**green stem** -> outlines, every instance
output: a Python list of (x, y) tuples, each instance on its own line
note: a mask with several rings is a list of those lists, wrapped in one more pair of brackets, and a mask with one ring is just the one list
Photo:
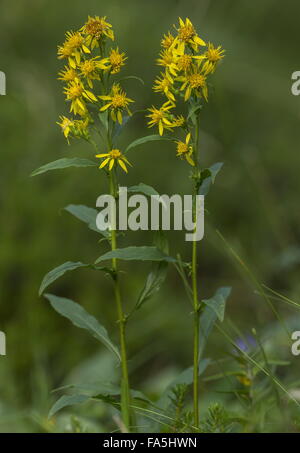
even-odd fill
[[(197, 241), (194, 239), (192, 246), (192, 290), (193, 294), (194, 322), (193, 361), (193, 398), (194, 420), (194, 424), (198, 429), (199, 425), (199, 339), (200, 317), (198, 297), (197, 272)], [(199, 135), (199, 121), (198, 117), (195, 129), (195, 138), (194, 157), (196, 173), (195, 185), (193, 201), (193, 220), (197, 226), (197, 205), (198, 183), (197, 179), (198, 177), (198, 157)]]
[[(120, 342), (121, 354), (121, 366), (122, 370), (121, 389), (121, 410), (123, 423), (128, 430), (130, 425), (130, 391), (128, 374), (127, 355), (125, 334), (126, 318), (124, 314), (123, 309), (120, 290), (117, 259), (113, 258), (112, 261), (112, 266), (114, 273), (114, 291), (117, 310)], [(117, 187), (113, 170), (110, 173), (110, 193), (116, 200), (118, 195), (117, 192)], [(111, 231), (111, 250), (114, 251), (117, 247), (117, 237), (116, 230), (114, 227)], [(112, 215), (112, 223), (114, 224), (116, 219)]]
[(199, 352), (199, 313), (198, 295), (197, 274), (197, 241), (193, 241), (192, 250), (192, 284), (193, 296), (194, 318), (194, 332), (193, 355), (193, 390), (194, 412), (194, 423), (197, 428), (199, 424), (199, 374), (198, 370)]

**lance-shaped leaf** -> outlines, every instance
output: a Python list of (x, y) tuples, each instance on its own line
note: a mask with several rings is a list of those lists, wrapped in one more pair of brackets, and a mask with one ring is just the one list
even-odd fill
[(151, 246), (142, 246), (138, 247), (132, 246), (130, 247), (117, 249), (113, 251), (110, 251), (101, 256), (96, 260), (95, 264), (105, 260), (116, 259), (126, 260), (131, 261), (129, 260), (146, 261), (156, 261), (175, 262), (176, 260), (158, 249), (158, 248)]
[(99, 230), (96, 224), (96, 219), (99, 212), (96, 209), (92, 208), (82, 205), (76, 205), (72, 204), (67, 206), (64, 209), (78, 219), (87, 224), (90, 229), (97, 232), (101, 234), (106, 238), (108, 238), (109, 234), (108, 230), (102, 229), (104, 230)]
[(78, 158), (74, 157), (76, 158), (62, 158), (44, 165), (33, 171), (30, 176), (35, 176), (49, 171), (62, 169), (72, 167), (95, 167), (97, 166), (97, 162), (88, 159), (82, 158)]
[(199, 357), (201, 357), (203, 353), (206, 343), (214, 325), (217, 320), (223, 321), (224, 317), (225, 308), (226, 302), (231, 292), (231, 287), (221, 287), (216, 291), (215, 295), (211, 298), (203, 301), (206, 305), (200, 317), (200, 336)]
[(89, 267), (96, 270), (99, 270), (110, 273), (112, 272), (109, 268), (103, 267), (98, 267), (90, 264), (86, 264), (81, 262), (74, 262), (68, 261), (57, 267), (48, 272), (44, 277), (40, 286), (39, 291), (39, 295), (41, 295), (48, 286), (62, 276), (67, 272), (75, 270), (79, 268), (87, 268)]
[(135, 193), (142, 193), (147, 196), (158, 195), (160, 194), (152, 187), (143, 183), (140, 183), (140, 184), (133, 186), (129, 187), (127, 190), (128, 192)]
[(167, 262), (161, 262), (156, 264), (154, 269), (150, 272), (147, 278), (144, 286), (140, 294), (136, 303), (135, 310), (139, 309), (142, 305), (158, 292), (165, 280), (167, 272)]
[[(82, 384), (74, 385), (72, 384), (64, 386), (55, 391), (68, 390), (74, 392), (72, 395), (64, 395), (56, 401), (50, 410), (49, 414), (49, 418), (51, 417), (60, 410), (68, 406), (80, 404), (92, 399), (99, 399), (118, 407), (120, 406), (120, 400), (121, 390), (118, 386), (108, 383), (95, 382), (95, 383)], [(142, 392), (130, 389), (130, 394), (132, 399), (142, 401), (145, 403), (152, 403)]]
[(218, 162), (213, 165), (207, 169), (202, 170), (201, 175), (200, 186), (199, 191), (199, 195), (203, 195), (205, 196), (208, 194), (211, 184), (215, 182), (215, 179), (217, 175), (221, 169), (223, 165), (223, 163), (222, 162)]
[(145, 143), (153, 141), (165, 141), (163, 140), (171, 141), (175, 141), (171, 138), (166, 136), (154, 135), (148, 135), (150, 136), (145, 136), (139, 139), (137, 139), (130, 143), (125, 150), (125, 154), (126, 153), (130, 150)]
[(74, 395), (64, 395), (57, 400), (51, 408), (49, 412), (48, 417), (49, 418), (53, 417), (57, 412), (66, 407), (84, 403), (85, 402), (86, 402), (91, 398), (87, 395), (76, 394)]
[(52, 306), (58, 313), (67, 318), (76, 326), (83, 329), (87, 330), (92, 336), (102, 343), (120, 359), (120, 355), (117, 347), (111, 341), (105, 328), (100, 324), (96, 318), (91, 315), (81, 306), (73, 301), (66, 298), (57, 297), (57, 296), (49, 294), (45, 294), (45, 296), (49, 301)]

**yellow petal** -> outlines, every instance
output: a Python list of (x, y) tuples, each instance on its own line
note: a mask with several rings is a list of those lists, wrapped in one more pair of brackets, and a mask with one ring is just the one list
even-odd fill
[(102, 112), (107, 110), (111, 105), (112, 104), (107, 104), (99, 109), (101, 110), (99, 111), (103, 111)]
[(164, 130), (162, 121), (159, 121), (159, 135), (162, 136), (163, 134), (163, 130)]
[(127, 173), (128, 173), (128, 171), (126, 166), (122, 159), (118, 159), (118, 162), (122, 169)]
[(103, 168), (108, 163), (110, 159), (110, 157), (107, 158), (103, 161), (99, 167), (99, 168)]
[(109, 170), (111, 170), (113, 168), (115, 161), (114, 159), (111, 159), (109, 165)]

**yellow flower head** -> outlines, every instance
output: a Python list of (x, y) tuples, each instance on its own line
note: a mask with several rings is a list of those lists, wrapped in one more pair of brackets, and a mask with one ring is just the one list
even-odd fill
[(121, 67), (125, 65), (125, 61), (127, 58), (124, 52), (120, 53), (118, 47), (115, 49), (111, 49), (110, 54), (108, 58), (110, 66), (109, 65), (112, 74), (115, 74), (121, 71)]
[(179, 56), (177, 62), (177, 67), (179, 71), (183, 71), (186, 72), (191, 69), (191, 67), (193, 63), (193, 56), (189, 54), (183, 54)]
[(212, 43), (208, 43), (208, 48), (203, 57), (204, 61), (203, 68), (202, 67), (203, 72), (207, 75), (214, 72), (219, 61), (223, 59), (225, 51), (221, 46), (215, 47)]
[(88, 138), (89, 136), (89, 128), (88, 130), (89, 123), (89, 119), (87, 116), (86, 118), (74, 121), (74, 127), (72, 131), (73, 135), (78, 138)]
[(193, 152), (193, 148), (189, 143), (191, 138), (191, 134), (189, 132), (186, 137), (186, 138), (185, 142), (181, 141), (176, 141), (177, 147), (177, 156), (181, 158), (181, 159), (185, 159), (190, 165), (194, 166), (195, 164), (191, 156)]
[(69, 143), (69, 137), (70, 135), (74, 137), (81, 138), (88, 138), (89, 136), (89, 132), (88, 128), (89, 122), (89, 118), (87, 117), (83, 119), (79, 120), (75, 120), (68, 118), (64, 116), (60, 116), (60, 122), (56, 122), (61, 128), (64, 135), (67, 139)]
[(86, 105), (86, 101), (93, 102), (97, 102), (97, 99), (93, 93), (85, 89), (82, 83), (77, 81), (73, 81), (63, 90), (66, 95), (66, 99), (71, 102), (71, 106), (70, 111), (76, 114), (82, 115), (86, 115), (87, 110)]
[(69, 82), (73, 81), (78, 80), (78, 75), (75, 69), (68, 67), (70, 66), (65, 66), (64, 69), (57, 74), (59, 75), (58, 80), (61, 80), (65, 82)]
[(105, 158), (102, 162), (99, 167), (100, 169), (108, 165), (109, 172), (110, 171), (111, 171), (114, 166), (115, 163), (118, 163), (123, 170), (127, 173), (128, 173), (128, 171), (126, 165), (131, 165), (127, 158), (123, 155), (119, 149), (112, 149), (111, 151), (107, 153), (97, 154), (96, 157), (99, 158)]
[(114, 34), (112, 29), (112, 25), (106, 22), (106, 17), (98, 17), (100, 16), (90, 17), (89, 15), (88, 20), (85, 24), (81, 29), (86, 38), (86, 44), (93, 49), (95, 47), (99, 45), (99, 41), (108, 38), (114, 41)]
[(166, 70), (168, 74), (170, 74), (175, 77), (177, 76), (177, 67), (176, 63), (177, 59), (176, 54), (171, 50), (164, 50), (159, 54), (159, 58), (157, 59), (157, 63), (159, 66), (163, 66)]
[(122, 89), (119, 84), (114, 84), (111, 91), (110, 95), (100, 96), (99, 97), (101, 100), (108, 101), (104, 106), (100, 108), (100, 111), (105, 111), (110, 108), (111, 110), (111, 117), (114, 122), (118, 121), (121, 125), (123, 120), (122, 115), (123, 111), (126, 110), (130, 116), (131, 114), (128, 105), (134, 101), (127, 97), (126, 93)]
[(206, 76), (202, 73), (196, 68), (194, 67), (192, 72), (187, 74), (182, 77), (178, 77), (177, 80), (183, 82), (183, 84), (180, 89), (181, 91), (185, 90), (185, 96), (184, 98), (186, 102), (191, 96), (193, 94), (198, 97), (204, 97), (207, 102), (208, 100), (208, 90), (206, 82)]
[(81, 71), (81, 75), (86, 79), (88, 84), (90, 88), (93, 88), (93, 84), (92, 80), (99, 80), (100, 78), (99, 73), (99, 69), (103, 69), (102, 63), (98, 61), (98, 57), (94, 57), (96, 58), (87, 59), (82, 62), (80, 66)]
[(178, 48), (182, 54), (183, 53), (186, 45), (190, 46), (194, 51), (197, 51), (199, 46), (206, 46), (205, 42), (198, 36), (192, 23), (187, 17), (185, 22), (179, 17), (179, 28), (177, 29), (178, 33), (177, 39), (178, 43)]
[(64, 135), (67, 139), (71, 131), (71, 129), (74, 125), (74, 121), (64, 116), (59, 116), (60, 122), (57, 122), (57, 123), (61, 128)]
[(175, 102), (175, 98), (172, 92), (173, 84), (171, 80), (167, 76), (165, 73), (161, 73), (160, 77), (157, 77), (157, 78), (154, 83), (153, 88), (154, 91), (160, 93), (164, 94), (168, 99), (174, 102)]
[(71, 31), (66, 33), (66, 40), (63, 45), (58, 47), (58, 59), (68, 58), (69, 64), (73, 69), (76, 69), (76, 64), (79, 65), (81, 58), (81, 52), (90, 53), (90, 51), (87, 47), (84, 42), (84, 38), (80, 32), (75, 32)]
[(185, 118), (182, 115), (178, 115), (180, 116), (175, 117), (174, 121), (172, 123), (173, 127), (182, 127), (184, 126), (186, 122)]
[(169, 49), (172, 45), (174, 42), (175, 38), (169, 31), (168, 34), (163, 36), (163, 38), (161, 42), (162, 47), (165, 49)]
[(150, 117), (150, 121), (148, 123), (148, 127), (158, 126), (159, 134), (162, 136), (164, 132), (164, 129), (168, 130), (172, 130), (173, 126), (172, 121), (173, 118), (169, 111), (170, 111), (170, 109), (174, 108), (175, 105), (169, 101), (165, 102), (163, 106), (159, 109), (153, 106), (147, 110), (151, 113), (145, 116)]

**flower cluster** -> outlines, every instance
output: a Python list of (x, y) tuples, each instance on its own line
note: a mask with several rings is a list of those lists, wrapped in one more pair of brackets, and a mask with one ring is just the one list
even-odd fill
[[(164, 131), (174, 131), (175, 128), (181, 128), (185, 131), (186, 136), (184, 141), (177, 141), (177, 155), (182, 158), (186, 159), (189, 164), (194, 165), (192, 157), (193, 151), (193, 146), (188, 144), (191, 139), (191, 135), (189, 131), (188, 122), (191, 117), (191, 109), (199, 109), (203, 100), (208, 101), (208, 88), (207, 79), (210, 74), (214, 73), (217, 65), (224, 56), (224, 51), (221, 46), (217, 47), (210, 43), (206, 44), (204, 40), (199, 37), (192, 23), (188, 18), (184, 21), (180, 17), (178, 27), (174, 26), (176, 34), (169, 32), (163, 38), (161, 42), (161, 51), (157, 60), (158, 66), (162, 67), (162, 71), (155, 81), (153, 87), (154, 92), (159, 93), (166, 97), (166, 102), (159, 108), (153, 106), (148, 109), (149, 127), (157, 126), (160, 135), (163, 135)], [(189, 113), (185, 116), (178, 116), (173, 113), (176, 106), (181, 99), (188, 103), (189, 107)]]
[[(119, 83), (114, 82), (110, 77), (119, 73), (124, 65), (127, 58), (124, 52), (119, 51), (119, 47), (110, 47), (114, 41), (114, 33), (112, 29), (112, 25), (107, 22), (106, 17), (88, 17), (87, 22), (77, 31), (66, 32), (65, 42), (58, 47), (58, 58), (65, 61), (64, 67), (59, 73), (57, 78), (65, 84), (63, 90), (66, 100), (69, 104), (72, 117), (61, 116), (58, 123), (68, 142), (70, 137), (75, 137), (90, 140), (91, 127), (98, 119), (97, 114), (107, 111), (113, 128), (116, 122), (122, 124), (124, 113), (131, 115), (128, 105), (134, 101), (127, 96)], [(126, 161), (118, 157), (113, 157), (118, 163)], [(108, 150), (115, 156), (114, 150)], [(107, 153), (103, 153), (96, 156), (99, 157)], [(109, 165), (110, 170), (114, 165)]]

